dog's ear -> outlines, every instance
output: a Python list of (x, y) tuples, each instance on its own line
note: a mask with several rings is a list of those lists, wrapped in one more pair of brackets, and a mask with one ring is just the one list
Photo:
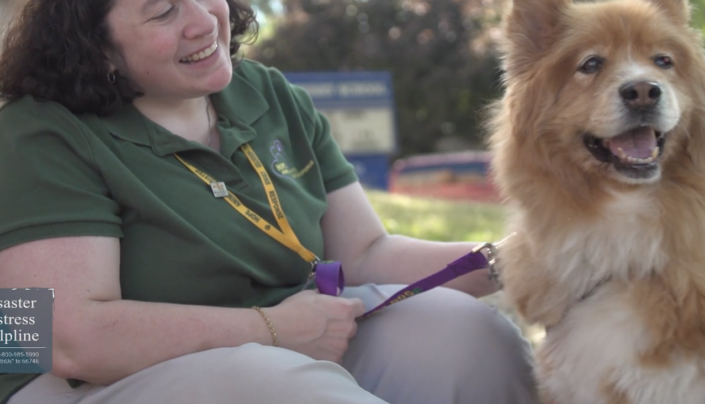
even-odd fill
[(651, 3), (655, 5), (662, 10), (678, 24), (685, 25), (690, 24), (691, 10), (689, 0), (647, 0)]
[(561, 17), (567, 8), (571, 4), (571, 0), (513, 0), (503, 20), (505, 64), (505, 69), (509, 72), (517, 69), (521, 70), (528, 67), (525, 63), (533, 63), (533, 57), (544, 51), (556, 40), (558, 27)]

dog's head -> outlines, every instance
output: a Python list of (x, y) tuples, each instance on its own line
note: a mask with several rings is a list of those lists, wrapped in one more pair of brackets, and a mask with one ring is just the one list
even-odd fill
[[(689, 8), (684, 0), (622, 0), (574, 3), (569, 0), (515, 0), (504, 19), (503, 63), (506, 88), (502, 119), (510, 123), (501, 123), (505, 133), (494, 137), (511, 136), (517, 153), (532, 155), (533, 164), (543, 164), (542, 171), (573, 170), (577, 175), (628, 186), (657, 183), (669, 161), (686, 158), (692, 133), (693, 115), (702, 108), (705, 95), (704, 65), (699, 38), (689, 27)], [(508, 139), (493, 139), (497, 145)]]

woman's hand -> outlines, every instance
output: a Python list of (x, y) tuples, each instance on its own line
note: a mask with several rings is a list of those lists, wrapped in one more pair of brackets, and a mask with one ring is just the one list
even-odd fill
[(291, 296), (278, 305), (266, 310), (277, 332), (279, 346), (304, 354), (318, 360), (327, 360), (341, 364), (342, 358), (348, 347), (348, 342), (355, 334), (357, 330), (356, 318), (364, 313), (365, 309), (361, 300), (356, 298), (351, 299), (320, 294), (314, 291), (306, 290)]

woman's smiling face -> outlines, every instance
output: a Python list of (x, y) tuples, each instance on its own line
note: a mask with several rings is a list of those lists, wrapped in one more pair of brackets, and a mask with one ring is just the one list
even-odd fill
[(130, 80), (135, 89), (144, 93), (146, 98), (171, 100), (195, 98), (219, 91), (227, 86), (232, 77), (232, 63), (229, 50), (231, 37), (228, 5), (225, 0), (116, 0), (107, 18), (112, 41), (117, 51), (109, 55), (113, 67)]

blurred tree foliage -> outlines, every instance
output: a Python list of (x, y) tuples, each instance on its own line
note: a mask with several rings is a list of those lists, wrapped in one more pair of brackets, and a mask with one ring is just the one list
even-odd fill
[(499, 16), (500, 0), (283, 0), (284, 13), (276, 23), (273, 35), (256, 43), (246, 56), (285, 71), (332, 71), (389, 70), (393, 75), (401, 155), (438, 151), (441, 139), (454, 140), (449, 147), (483, 147), (479, 110), (490, 100), (499, 96), (501, 91), (498, 63), (491, 46)]
[(691, 8), (692, 25), (695, 27), (700, 29), (703, 34), (705, 34), (705, 0), (690, 0)]

